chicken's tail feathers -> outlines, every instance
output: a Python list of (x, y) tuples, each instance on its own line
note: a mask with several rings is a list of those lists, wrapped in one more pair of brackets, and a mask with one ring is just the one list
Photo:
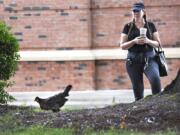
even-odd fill
[(64, 97), (69, 96), (69, 92), (72, 88), (72, 85), (68, 85), (65, 89), (63, 93), (63, 95), (66, 96)]

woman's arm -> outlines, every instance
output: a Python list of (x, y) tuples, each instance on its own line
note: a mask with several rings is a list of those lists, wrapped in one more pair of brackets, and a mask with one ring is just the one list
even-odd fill
[(124, 50), (126, 50), (130, 48), (136, 44), (143, 45), (145, 44), (146, 40), (148, 40), (148, 39), (140, 37), (137, 37), (130, 41), (126, 41), (128, 40), (128, 36), (127, 35), (122, 33), (121, 36), (120, 43), (120, 47)]
[(158, 32), (154, 32), (153, 35), (153, 40), (148, 39), (147, 37), (146, 42), (146, 43), (152, 46), (152, 47), (156, 47), (155, 48), (159, 46), (159, 44), (161, 44), (160, 38), (159, 37), (159, 33)]
[(126, 34), (122, 33), (121, 35), (120, 42), (120, 47), (124, 50), (126, 50), (132, 47), (135, 43), (135, 41), (134, 40), (128, 41), (128, 36)]

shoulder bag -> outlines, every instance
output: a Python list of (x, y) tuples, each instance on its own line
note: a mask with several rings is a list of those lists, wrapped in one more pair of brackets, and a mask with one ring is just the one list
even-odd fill
[(168, 68), (165, 56), (164, 52), (160, 44), (159, 45), (158, 49), (155, 49), (156, 54), (155, 58), (157, 62), (159, 67), (159, 71), (160, 77), (163, 77), (168, 75)]

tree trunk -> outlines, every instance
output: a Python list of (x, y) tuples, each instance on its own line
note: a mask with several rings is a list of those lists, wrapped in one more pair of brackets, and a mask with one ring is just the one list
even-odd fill
[(168, 85), (164, 88), (163, 94), (168, 94), (179, 93), (180, 91), (180, 68), (175, 79)]

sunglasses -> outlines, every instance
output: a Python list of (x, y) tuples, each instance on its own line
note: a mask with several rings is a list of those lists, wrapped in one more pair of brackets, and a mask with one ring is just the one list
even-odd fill
[(133, 10), (134, 13), (139, 13), (141, 11), (139, 10)]

